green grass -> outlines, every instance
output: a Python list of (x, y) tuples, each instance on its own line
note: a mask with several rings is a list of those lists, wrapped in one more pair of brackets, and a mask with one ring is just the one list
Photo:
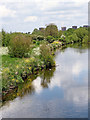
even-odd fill
[(8, 55), (2, 55), (2, 67), (8, 67), (11, 63), (13, 65), (17, 65), (19, 61), (20, 63), (21, 59), (22, 58), (13, 58)]

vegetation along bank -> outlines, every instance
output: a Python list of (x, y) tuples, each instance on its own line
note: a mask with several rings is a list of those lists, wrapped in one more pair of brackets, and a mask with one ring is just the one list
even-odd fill
[(53, 58), (54, 51), (53, 50), (57, 48), (61, 48), (65, 45), (69, 44), (73, 44), (77, 42), (83, 43), (84, 44), (89, 42), (88, 38), (89, 28), (85, 28), (81, 27), (75, 30), (76, 29), (69, 28), (68, 30), (64, 31), (58, 30), (57, 26), (54, 24), (50, 24), (44, 29), (39, 30), (35, 28), (31, 34), (29, 33), (22, 33), (18, 32), (10, 33), (5, 32), (2, 28), (2, 32), (0, 34), (0, 41), (2, 45), (0, 46), (2, 47), (6, 49), (7, 49), (6, 54), (2, 54), (2, 64), (1, 68), (2, 80), (2, 91), (3, 95), (6, 95), (8, 92), (16, 87), (20, 86), (18, 85), (25, 82), (25, 80), (30, 80), (26, 78), (28, 78), (28, 75), (35, 74), (37, 74), (39, 70), (55, 67), (55, 62)]

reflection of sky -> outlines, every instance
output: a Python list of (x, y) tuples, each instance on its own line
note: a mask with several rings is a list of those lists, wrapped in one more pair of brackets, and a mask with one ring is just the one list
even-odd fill
[[(79, 53), (79, 48), (78, 50), (70, 48), (69, 48), (64, 51), (66, 52), (57, 52), (56, 59), (56, 64), (60, 65), (56, 67), (56, 71), (55, 71), (50, 83), (48, 84), (49, 88), (45, 89), (41, 86), (41, 79), (39, 76), (35, 81), (34, 79), (33, 84), (35, 88), (36, 93), (32, 96), (29, 94), (21, 99), (19, 98), (16, 99), (10, 103), (8, 107), (7, 105), (3, 107), (3, 116), (10, 117), (17, 117), (15, 116), (22, 117), (58, 117), (56, 118), (65, 117), (88, 117), (88, 56), (87, 51), (83, 52), (84, 53)], [(77, 53), (78, 51), (78, 55)]]

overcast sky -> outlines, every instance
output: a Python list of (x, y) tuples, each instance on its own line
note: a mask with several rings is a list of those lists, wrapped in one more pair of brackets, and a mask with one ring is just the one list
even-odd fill
[(88, 24), (88, 1), (90, 0), (0, 0), (0, 28), (4, 28), (5, 31), (10, 32), (10, 31), (15, 32), (15, 31), (19, 32), (33, 32), (31, 31), (35, 28), (44, 27), (46, 27), (44, 26), (50, 23), (55, 23), (58, 27), (58, 29), (61, 29), (62, 26), (66, 26), (67, 28), (72, 26), (73, 25), (77, 25), (78, 27), (84, 25), (84, 24)]

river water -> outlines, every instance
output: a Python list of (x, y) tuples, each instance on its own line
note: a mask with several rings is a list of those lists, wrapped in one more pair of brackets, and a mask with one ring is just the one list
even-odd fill
[(32, 83), (25, 83), (27, 84), (23, 86), (21, 91), (20, 91), (16, 94), (20, 94), (15, 99), (7, 101), (0, 110), (0, 115), (2, 110), (2, 117), (5, 118), (88, 118), (88, 50), (86, 47), (78, 46), (73, 47), (75, 48), (69, 47), (68, 47), (65, 49), (61, 50), (57, 50), (55, 56), (55, 60), (57, 65), (56, 68), (55, 68), (40, 72), (38, 76), (35, 77)]

